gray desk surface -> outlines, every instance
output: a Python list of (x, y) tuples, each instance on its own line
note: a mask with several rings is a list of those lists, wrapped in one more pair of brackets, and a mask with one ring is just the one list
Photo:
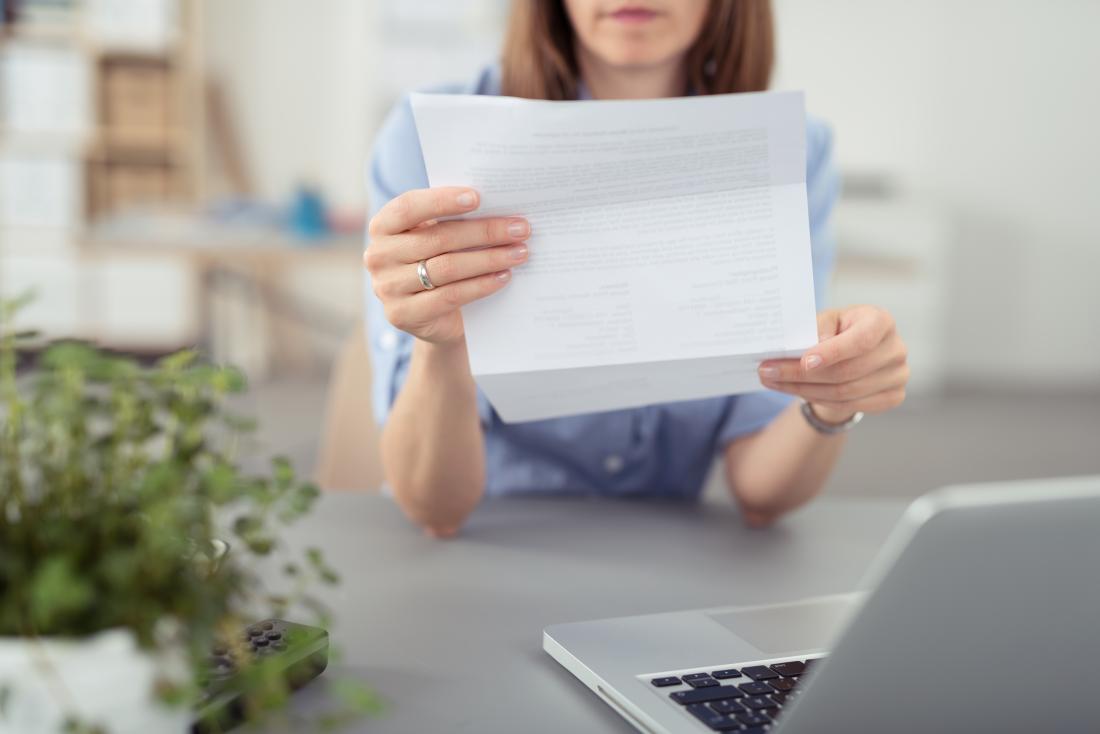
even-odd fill
[[(492, 500), (478, 509), (461, 538), (449, 541), (430, 540), (408, 524), (389, 499), (365, 495), (324, 496), (313, 515), (287, 536), (289, 546), (320, 545), (344, 578), (341, 586), (324, 597), (338, 617), (331, 633), (345, 660), (332, 671), (364, 680), (384, 697), (388, 708), (383, 716), (363, 721), (353, 730), (381, 734), (389, 732), (628, 732), (630, 727), (541, 650), (541, 629), (552, 623), (701, 607), (780, 601), (853, 589), (905, 505), (893, 500), (822, 499), (768, 530), (746, 529), (732, 508), (722, 506), (561, 498)], [(316, 710), (326, 699), (326, 676), (294, 696), (298, 711)]]

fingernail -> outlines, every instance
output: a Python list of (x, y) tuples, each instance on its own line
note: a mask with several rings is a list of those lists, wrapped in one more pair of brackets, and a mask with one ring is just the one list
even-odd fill
[(812, 354), (805, 358), (804, 362), (806, 370), (811, 370), (821, 365), (823, 360), (820, 356), (816, 354)]
[(520, 238), (526, 236), (529, 231), (529, 226), (527, 222), (523, 220), (512, 220), (508, 226), (508, 235), (514, 238)]
[(471, 192), (463, 192), (457, 196), (456, 201), (459, 206), (465, 208), (469, 208), (474, 206), (476, 202), (476, 196)]
[(511, 248), (510, 253), (511, 258), (515, 260), (522, 260), (526, 258), (529, 249), (524, 245), (519, 245)]
[(772, 366), (764, 366), (759, 368), (759, 373), (762, 378), (771, 379), (775, 379), (779, 377), (779, 368)]
[(501, 281), (508, 281), (511, 277), (511, 271), (505, 270), (507, 271), (502, 271), (496, 274), (496, 278)]

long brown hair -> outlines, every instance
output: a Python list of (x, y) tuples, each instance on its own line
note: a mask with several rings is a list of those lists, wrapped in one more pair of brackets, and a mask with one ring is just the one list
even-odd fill
[[(770, 0), (712, 0), (702, 29), (685, 58), (687, 79), (691, 89), (698, 94), (762, 91), (768, 87), (774, 59), (774, 32)], [(514, 0), (502, 56), (502, 91), (503, 95), (537, 99), (559, 100), (576, 99), (579, 71), (574, 45), (574, 32), (562, 0)]]

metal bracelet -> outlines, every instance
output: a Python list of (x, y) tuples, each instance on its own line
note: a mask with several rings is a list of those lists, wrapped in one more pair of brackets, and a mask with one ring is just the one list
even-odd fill
[(832, 423), (822, 420), (814, 411), (809, 402), (803, 401), (801, 407), (802, 415), (811, 427), (818, 432), (827, 435), (834, 435), (847, 432), (862, 420), (864, 412), (857, 412), (847, 420), (840, 423)]

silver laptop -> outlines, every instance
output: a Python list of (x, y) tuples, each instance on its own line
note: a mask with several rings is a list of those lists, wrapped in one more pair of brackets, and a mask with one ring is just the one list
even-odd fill
[(557, 625), (544, 630), (544, 649), (641, 732), (769, 731), (780, 734), (979, 732), (1100, 732), (1100, 476), (945, 488), (911, 504), (873, 565), (862, 592), (770, 606), (699, 610)]

